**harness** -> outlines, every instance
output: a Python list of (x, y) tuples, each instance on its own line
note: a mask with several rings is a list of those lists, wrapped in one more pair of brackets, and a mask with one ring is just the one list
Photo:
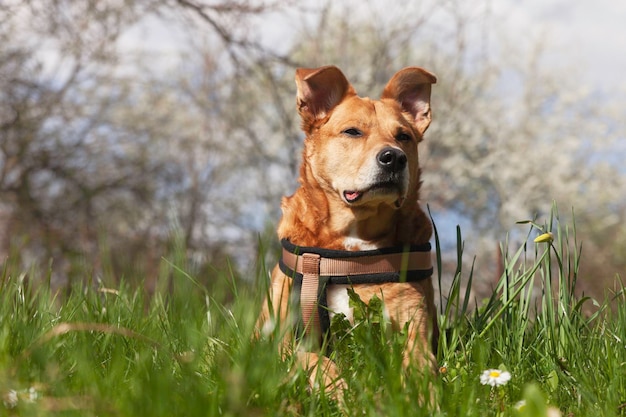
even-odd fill
[(296, 246), (285, 238), (281, 242), (283, 248), (279, 267), (284, 274), (292, 279), (292, 299), (295, 304), (299, 304), (302, 319), (297, 333), (297, 337), (315, 335), (321, 337), (326, 334), (330, 326), (330, 321), (326, 295), (328, 285), (341, 285), (374, 284), (408, 282), (416, 282), (432, 277), (433, 269), (430, 253), (431, 244), (401, 246), (362, 251), (331, 250), (314, 247)]

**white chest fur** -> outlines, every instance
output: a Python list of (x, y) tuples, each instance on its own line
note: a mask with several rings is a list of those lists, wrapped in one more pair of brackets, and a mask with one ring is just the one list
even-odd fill
[(353, 322), (353, 312), (349, 305), (349, 298), (348, 291), (349, 285), (331, 285), (327, 286), (327, 302), (329, 310), (329, 316), (331, 321), (335, 314), (343, 313), (350, 322)]
[(345, 237), (343, 242), (346, 250), (373, 250), (378, 248), (378, 245), (363, 240), (357, 237), (349, 236)]
[[(327, 286), (327, 303), (330, 321), (337, 314), (343, 314), (350, 323), (354, 323), (354, 319), (353, 308), (351, 308), (349, 299), (348, 290), (351, 286), (350, 285), (335, 284)], [(389, 320), (389, 313), (384, 303), (384, 298), (383, 301), (383, 317), (387, 320)]]

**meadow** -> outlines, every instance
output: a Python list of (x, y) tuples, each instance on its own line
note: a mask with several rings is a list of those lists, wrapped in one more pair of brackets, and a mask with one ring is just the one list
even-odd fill
[[(333, 320), (333, 354), (349, 387), (341, 404), (321, 388), (312, 391), (307, 385), (307, 375), (296, 366), (290, 352), (280, 355), (279, 333), (253, 338), (254, 322), (267, 286), (267, 270), (260, 254), (256, 282), (241, 281), (228, 271), (215, 271), (208, 286), (189, 271), (184, 249), (180, 247), (163, 259), (156, 292), (147, 294), (144, 288), (107, 277), (88, 277), (70, 288), (53, 292), (46, 267), (22, 271), (8, 258), (0, 272), (0, 416), (516, 416), (568, 416), (626, 416), (626, 305), (623, 285), (609, 291), (601, 301), (587, 297), (576, 292), (582, 244), (576, 238), (574, 225), (561, 223), (556, 209), (543, 225), (527, 221), (528, 239), (518, 249), (509, 251), (503, 242), (504, 273), (489, 297), (476, 300), (468, 289), (476, 278), (471, 268), (463, 267), (463, 241), (458, 231), (458, 267), (451, 284), (441, 288), (438, 300), (441, 334), (437, 358), (439, 371), (435, 376), (418, 369), (401, 370), (403, 334), (390, 332), (379, 303), (368, 307), (353, 299), (357, 320), (353, 326), (340, 318)], [(493, 378), (494, 387), (480, 377), (489, 369), (497, 370), (491, 376), (510, 375), (510, 380)], [(438, 271), (442, 261), (436, 235)], [(435, 280), (444, 280), (436, 271)]]

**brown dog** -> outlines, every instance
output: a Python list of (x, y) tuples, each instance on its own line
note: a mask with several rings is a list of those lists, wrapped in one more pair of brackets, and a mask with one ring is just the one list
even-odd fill
[[(306, 136), (298, 188), (294, 194), (282, 200), (283, 215), (277, 232), (283, 244), (283, 258), (273, 272), (269, 296), (257, 323), (259, 329), (270, 329), (277, 323), (283, 326), (299, 325), (300, 335), (319, 344), (333, 314), (342, 313), (351, 321), (353, 315), (348, 304), (348, 288), (352, 287), (366, 304), (374, 295), (383, 300), (385, 310), (394, 328), (401, 329), (408, 323), (408, 341), (405, 353), (405, 365), (413, 362), (423, 366), (434, 366), (434, 358), (429, 341), (436, 347), (438, 332), (431, 275), (430, 250), (431, 224), (419, 205), (420, 171), (418, 160), (418, 145), (431, 121), (430, 101), (431, 85), (436, 82), (435, 76), (421, 68), (409, 67), (397, 72), (387, 84), (379, 101), (359, 97), (341, 71), (333, 65), (316, 69), (298, 69), (296, 73), (297, 104)], [(306, 369), (317, 370), (319, 361), (327, 387), (344, 388), (333, 363), (326, 358), (310, 352), (299, 352), (299, 360)]]

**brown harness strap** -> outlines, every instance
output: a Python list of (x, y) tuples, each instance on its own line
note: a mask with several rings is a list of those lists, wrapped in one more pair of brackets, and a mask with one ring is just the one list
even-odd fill
[(307, 253), (300, 256), (302, 262), (300, 262), (301, 272), (303, 276), (300, 298), (300, 302), (305, 334), (309, 334), (321, 335), (320, 320), (318, 310), (319, 279), (320, 277), (320, 255), (311, 253)]
[(305, 257), (312, 255), (316, 255), (319, 260), (319, 275), (324, 276), (344, 276), (388, 273), (411, 270), (426, 270), (432, 268), (432, 263), (429, 251), (393, 253), (393, 254), (367, 256), (351, 258), (322, 258), (316, 254), (305, 253), (301, 255), (294, 254), (283, 248), (282, 259), (286, 266), (300, 274), (305, 274)]

